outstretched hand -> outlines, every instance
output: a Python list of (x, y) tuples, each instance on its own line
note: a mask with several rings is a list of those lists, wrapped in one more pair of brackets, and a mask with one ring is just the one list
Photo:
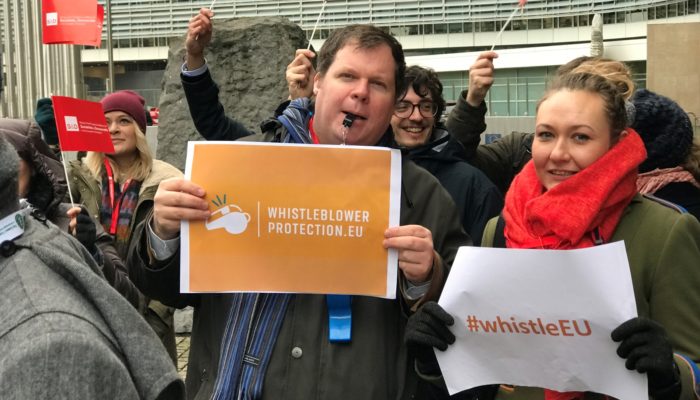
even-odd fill
[(620, 344), (617, 350), (617, 354), (626, 360), (625, 365), (627, 369), (647, 374), (648, 378), (650, 396), (656, 400), (675, 400), (679, 398), (681, 389), (679, 373), (673, 357), (673, 350), (664, 328), (655, 321), (641, 317), (636, 317), (625, 322), (615, 329), (611, 334), (612, 339)]

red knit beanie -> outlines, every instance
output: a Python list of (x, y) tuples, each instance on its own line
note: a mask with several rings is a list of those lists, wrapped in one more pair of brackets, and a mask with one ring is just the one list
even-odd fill
[(139, 127), (142, 133), (146, 134), (146, 129), (145, 102), (144, 98), (134, 91), (128, 90), (123, 90), (115, 92), (104, 97), (101, 101), (104, 113), (107, 113), (113, 111), (121, 111), (126, 113), (131, 116)]

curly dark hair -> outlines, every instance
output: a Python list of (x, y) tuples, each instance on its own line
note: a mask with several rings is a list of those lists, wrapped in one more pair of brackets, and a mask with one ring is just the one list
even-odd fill
[(437, 111), (435, 120), (435, 124), (438, 123), (446, 107), (446, 103), (443, 97), (443, 86), (437, 74), (433, 69), (416, 66), (406, 68), (405, 83), (406, 88), (411, 87), (420, 97), (424, 98), (430, 95), (431, 99), (437, 106)]

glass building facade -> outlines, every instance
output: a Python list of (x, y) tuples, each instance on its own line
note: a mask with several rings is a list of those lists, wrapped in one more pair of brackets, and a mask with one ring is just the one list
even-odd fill
[[(364, 0), (336, 0), (327, 2), (314, 39), (325, 39), (334, 28), (352, 23), (371, 23), (386, 27), (401, 40), (427, 36), (474, 33), (498, 32), (517, 4), (515, 0)], [(594, 13), (600, 13), (605, 24), (623, 24), (673, 18), (700, 13), (699, 0), (528, 0), (525, 13), (516, 15), (506, 31), (536, 31), (590, 26)], [(169, 37), (180, 36), (185, 32), (189, 19), (202, 7), (209, 7), (212, 1), (172, 0), (111, 0), (114, 48), (167, 46)], [(498, 69), (495, 74), (495, 81), (486, 100), (490, 116), (533, 116), (537, 101), (542, 96), (547, 81), (558, 66)], [(306, 1), (294, 0), (216, 0), (214, 8), (217, 18), (232, 18), (262, 16), (283, 16), (298, 24), (310, 35), (323, 4), (321, 0)], [(453, 104), (460, 92), (468, 86), (468, 72), (439, 72), (445, 88), (445, 99)], [(407, 48), (406, 54), (434, 54), (486, 50), (483, 48), (451, 46), (447, 48)], [(629, 62), (638, 86), (645, 87), (646, 75), (646, 62)], [(131, 73), (160, 68), (159, 63), (141, 65), (125, 65), (124, 71)], [(142, 89), (144, 95), (156, 98), (160, 88)], [(101, 95), (100, 83), (96, 80), (90, 84), (94, 95)]]
[[(336, 0), (327, 1), (316, 38), (325, 38), (332, 29), (352, 23), (370, 23), (390, 28), (397, 36), (479, 32), (498, 32), (518, 2), (511, 0), (406, 0), (401, 1), (375, 0)], [(589, 26), (595, 13), (602, 14), (604, 24), (647, 21), (670, 18), (699, 13), (699, 0), (529, 0), (526, 5), (526, 12), (514, 19), (508, 30), (526, 30)], [(186, 28), (188, 20), (202, 7), (210, 7), (211, 1), (173, 0), (111, 0), (113, 16), (113, 36), (116, 47), (133, 47), (166, 46), (168, 37), (181, 35)], [(217, 0), (213, 6), (218, 18), (231, 18), (261, 16), (283, 16), (298, 24), (310, 34), (323, 4), (321, 0), (304, 1), (298, 0), (275, 1), (267, 0)]]

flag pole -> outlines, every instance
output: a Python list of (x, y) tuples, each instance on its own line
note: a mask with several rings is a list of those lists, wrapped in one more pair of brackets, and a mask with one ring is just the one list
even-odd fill
[(307, 50), (309, 50), (311, 46), (311, 40), (313, 40), (315, 33), (316, 30), (319, 24), (321, 18), (323, 14), (327, 2), (328, 1), (324, 0), (322, 4), (322, 7), (315, 24), (308, 42)]
[[(67, 186), (69, 197), (71, 204), (71, 208), (75, 207), (75, 203), (72, 194), (70, 186), (70, 180), (66, 164), (66, 157), (65, 153), (62, 149), (61, 152), (61, 162), (63, 166), (66, 179)], [(60, 145), (60, 136), (59, 138), (59, 147)]]
[[(213, 8), (215, 4), (216, 0), (212, 0), (212, 2), (209, 8), (210, 11), (213, 11)], [(198, 40), (199, 36), (199, 35), (198, 33), (195, 37), (195, 40)]]
[(107, 14), (107, 44), (108, 66), (108, 78), (107, 82), (106, 89), (107, 94), (114, 92), (114, 70), (113, 53), (112, 30), (111, 5), (111, 0), (106, 0), (105, 6)]
[[(71, 204), (71, 208), (75, 207), (75, 203), (72, 194), (70, 186), (70, 179), (66, 163), (66, 155), (63, 149), (63, 145), (61, 139), (61, 135), (57, 134), (58, 138), (58, 142), (59, 148), (61, 155), (61, 163), (63, 167), (68, 191), (69, 197)], [(55, 102), (53, 94), (54, 93), (50, 93), (49, 97), (51, 98), (52, 104), (54, 108), (55, 106)], [(53, 112), (55, 113), (55, 107)]]
[(521, 7), (520, 5), (519, 5), (515, 7), (515, 8), (497, 35), (497, 36), (490, 50), (493, 51), (500, 38), (502, 34), (513, 18), (517, 12)]

